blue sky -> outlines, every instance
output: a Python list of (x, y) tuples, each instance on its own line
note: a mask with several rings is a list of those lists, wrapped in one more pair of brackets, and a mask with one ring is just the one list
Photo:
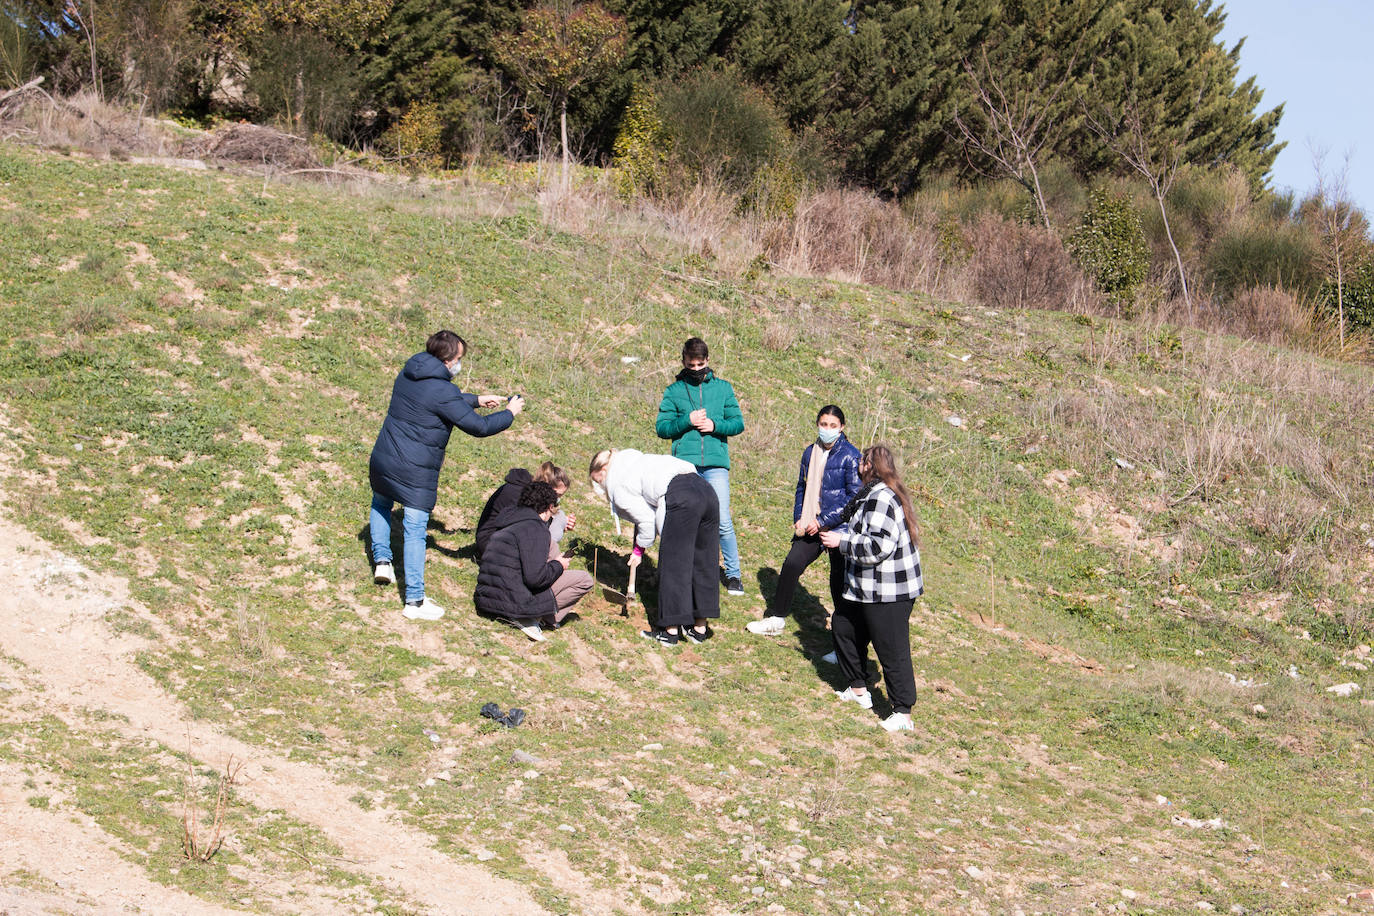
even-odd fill
[(1351, 198), (1368, 214), (1374, 214), (1374, 109), (1369, 100), (1370, 83), (1374, 83), (1374, 3), (1369, 0), (1232, 0), (1223, 4), (1227, 20), (1220, 37), (1229, 50), (1242, 37), (1246, 38), (1239, 60), (1239, 81), (1253, 75), (1264, 94), (1259, 111), (1268, 111), (1281, 102), (1286, 103), (1276, 138), (1289, 144), (1280, 153), (1271, 172), (1271, 185), (1277, 189), (1292, 188), (1302, 197), (1316, 185), (1312, 149), (1325, 149), (1327, 174), (1340, 173), (1349, 152), (1347, 185)]

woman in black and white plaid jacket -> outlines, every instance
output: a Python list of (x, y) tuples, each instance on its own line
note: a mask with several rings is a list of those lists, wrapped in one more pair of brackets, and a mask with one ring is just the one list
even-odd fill
[(917, 698), (910, 650), (909, 619), (915, 600), (923, 591), (916, 521), (911, 499), (899, 477), (889, 448), (876, 444), (863, 452), (859, 466), (860, 479), (865, 485), (845, 510), (849, 530), (821, 532), (822, 544), (839, 549), (846, 559), (844, 599), (832, 617), (832, 633), (840, 669), (850, 685), (836, 696), (870, 710), (874, 702), (868, 690), (868, 647), (871, 641), (881, 666), (894, 712), (880, 724), (889, 731), (912, 730), (911, 708)]

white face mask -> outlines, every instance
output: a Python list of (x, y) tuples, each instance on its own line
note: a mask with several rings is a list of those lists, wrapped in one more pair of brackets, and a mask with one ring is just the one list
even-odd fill
[(450, 368), (451, 375), (457, 376), (461, 371), (462, 363), (461, 359), (454, 362)]
[(604, 499), (607, 498), (607, 494), (604, 483), (600, 481), (592, 481), (592, 487), (597, 496)]
[(830, 445), (837, 441), (841, 433), (841, 429), (821, 427), (818, 427), (818, 438), (821, 443), (825, 445)]

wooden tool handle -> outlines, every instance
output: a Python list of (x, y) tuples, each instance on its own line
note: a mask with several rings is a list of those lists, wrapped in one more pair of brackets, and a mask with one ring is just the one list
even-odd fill
[(637, 566), (632, 566), (629, 570), (629, 577), (627, 591), (627, 601), (635, 596), (636, 582)]

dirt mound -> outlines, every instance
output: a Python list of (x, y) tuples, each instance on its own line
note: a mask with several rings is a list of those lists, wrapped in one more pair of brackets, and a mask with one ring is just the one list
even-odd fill
[(321, 167), (321, 162), (307, 140), (269, 127), (244, 123), (237, 123), (218, 128), (206, 136), (189, 141), (182, 147), (181, 154), (185, 156), (267, 166), (280, 169), (308, 169)]

